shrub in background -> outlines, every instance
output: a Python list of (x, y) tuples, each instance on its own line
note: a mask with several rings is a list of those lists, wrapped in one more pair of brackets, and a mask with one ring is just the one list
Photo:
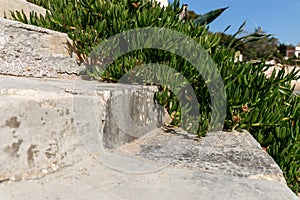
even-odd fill
[[(185, 34), (196, 41), (206, 50), (217, 65), (224, 81), (227, 97), (227, 114), (224, 129), (247, 129), (269, 153), (275, 160), (281, 168), (289, 186), (296, 193), (300, 191), (300, 135), (299, 131), (300, 97), (293, 95), (293, 88), (290, 80), (299, 79), (295, 70), (286, 75), (282, 69), (275, 77), (275, 71), (270, 78), (266, 78), (263, 72), (268, 68), (262, 64), (255, 64), (238, 62), (234, 64), (234, 56), (235, 52), (232, 48), (220, 45), (220, 34), (210, 33), (205, 25), (196, 26), (193, 20), (183, 23), (178, 18), (178, 13), (180, 9), (180, 1), (175, 1), (164, 10), (149, 1), (143, 0), (49, 0), (32, 0), (30, 1), (42, 6), (49, 10), (44, 18), (33, 12), (28, 20), (23, 13), (13, 13), (16, 19), (23, 22), (67, 33), (74, 42), (78, 51), (78, 55), (84, 60), (94, 46), (109, 37), (127, 30), (142, 27), (161, 27), (175, 30)], [(120, 57), (102, 74), (98, 74), (96, 70), (90, 69), (89, 74), (107, 81), (116, 81), (123, 75), (139, 65), (149, 63), (158, 63), (168, 65), (181, 73), (191, 84), (198, 98), (201, 117), (199, 124), (198, 136), (205, 135), (210, 121), (211, 113), (210, 95), (205, 82), (192, 66), (185, 60), (169, 52), (151, 49), (143, 49), (132, 52)], [(166, 87), (160, 87), (160, 92), (156, 95), (156, 100), (167, 108), (168, 112), (173, 118), (173, 125), (180, 125), (182, 111), (187, 113), (189, 109), (182, 109), (173, 93)]]

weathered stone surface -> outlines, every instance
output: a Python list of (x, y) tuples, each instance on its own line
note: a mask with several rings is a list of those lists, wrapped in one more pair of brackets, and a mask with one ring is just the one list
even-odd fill
[(61, 33), (38, 27), (29, 25), (14, 21), (0, 18), (0, 74), (6, 75), (23, 76), (57, 78), (69, 78), (73, 76), (77, 76), (86, 69), (83, 65), (78, 65), (75, 54), (72, 49), (72, 41), (68, 38), (67, 34)]
[[(162, 117), (160, 112), (156, 108), (153, 99), (155, 88), (151, 87), (120, 85), (122, 84), (107, 84), (89, 81), (53, 80), (24, 78), (8, 77), (0, 77), (0, 105), (1, 109), (0, 118), (0, 182), (4, 180), (19, 180), (29, 178), (37, 178), (66, 166), (71, 165), (79, 161), (88, 157), (90, 153), (94, 153), (91, 149), (91, 145), (110, 147), (112, 148), (130, 141), (136, 138), (136, 132), (140, 130), (131, 125), (130, 134), (120, 131), (122, 124), (126, 123), (130, 125), (129, 120), (122, 122), (115, 115), (123, 116), (122, 109), (127, 106), (130, 114), (134, 122), (154, 128), (162, 124)], [(134, 109), (146, 106), (153, 107), (152, 112), (138, 112)], [(109, 103), (118, 98), (119, 105)], [(121, 93), (128, 101), (119, 99)], [(110, 114), (107, 110), (113, 110)], [(102, 144), (100, 140), (104, 141)]]
[[(223, 132), (211, 133), (206, 137), (198, 139), (179, 129), (175, 129), (176, 133), (154, 132), (149, 134), (149, 130), (136, 129), (127, 118), (125, 106), (129, 104), (129, 115), (133, 122), (138, 123), (151, 124), (155, 127), (161, 125), (161, 114), (157, 111), (147, 112), (153, 103), (153, 88), (118, 84), (108, 84), (89, 81), (75, 80), (59, 80), (5, 77), (1, 76), (0, 81), (1, 88), (0, 95), (1, 116), (0, 121), (0, 156), (1, 182), (0, 197), (7, 200), (14, 199), (95, 199), (168, 199), (172, 198), (189, 199), (285, 199), (289, 200), (298, 198), (287, 188), (280, 170), (273, 160), (262, 150), (257, 142), (246, 132)], [(105, 149), (109, 156), (108, 160), (102, 160), (103, 147), (109, 147), (114, 149)], [(150, 171), (138, 171), (149, 167)], [(129, 145), (120, 145), (130, 141)], [(115, 162), (107, 162), (116, 158)], [(133, 133), (126, 133), (129, 129)], [(127, 124), (129, 128), (123, 127)]]
[(5, 16), (4, 15), (5, 13), (7, 17), (10, 18), (11, 16), (9, 11), (13, 11), (17, 10), (19, 11), (23, 10), (27, 17), (29, 17), (30, 12), (33, 11), (37, 12), (37, 14), (41, 14), (44, 15), (46, 14), (46, 10), (34, 4), (30, 3), (25, 0), (0, 0), (0, 18)]
[(141, 138), (131, 143), (121, 147), (115, 150), (116, 153), (129, 154), (138, 158), (161, 163), (161, 165), (169, 165), (178, 168), (189, 168), (195, 170), (204, 171), (209, 173), (257, 179), (261, 179), (277, 181), (284, 183), (286, 183), (281, 170), (272, 158), (265, 152), (263, 150), (259, 144), (247, 131), (239, 132), (235, 131), (231, 132), (212, 132), (203, 138), (196, 138), (181, 129), (177, 129), (171, 133), (161, 132), (149, 137)]
[(297, 200), (299, 199), (293, 194), (285, 184), (279, 182), (238, 177), (218, 174), (214, 174), (196, 170), (177, 168), (165, 168), (159, 171), (148, 173), (137, 174), (131, 173), (124, 173), (113, 170), (106, 167), (94, 159), (90, 158), (53, 174), (44, 177), (38, 180), (34, 180), (14, 183), (0, 189), (0, 197), (6, 200), (18, 200), (29, 199), (33, 200), (48, 199), (69, 199), (80, 200), (84, 199), (91, 200), (98, 199), (105, 200), (126, 199), (137, 200), (144, 199), (148, 200), (165, 199), (212, 200)]

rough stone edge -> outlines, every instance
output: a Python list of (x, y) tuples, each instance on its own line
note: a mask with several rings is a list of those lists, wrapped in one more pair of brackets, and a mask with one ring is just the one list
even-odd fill
[[(96, 98), (97, 103), (102, 93), (104, 93), (113, 98), (115, 92), (121, 95), (120, 91), (127, 90), (135, 92), (141, 92), (142, 94), (146, 93), (146, 97), (147, 99), (153, 95), (157, 88), (146, 86), (136, 86), (127, 88), (128, 86), (121, 84), (119, 90), (117, 90), (111, 86), (116, 84), (105, 84), (105, 82), (103, 87), (104, 91), (100, 90), (92, 94), (91, 91), (76, 91), (72, 92), (67, 89), (63, 90), (64, 86), (60, 88), (60, 87), (57, 88), (60, 95), (65, 94), (67, 98), (74, 98), (74, 96), (83, 96), (87, 95), (87, 98)], [(81, 159), (77, 160), (72, 160), (72, 162), (64, 165), (60, 165), (59, 167), (54, 169), (50, 168), (44, 169), (40, 169), (39, 173), (32, 172), (20, 172), (20, 174), (5, 176), (0, 175), (0, 183), (7, 182), (13, 182), (25, 180), (29, 180), (38, 179), (48, 174), (54, 173), (59, 170), (64, 168), (75, 164), (81, 160)], [(14, 98), (23, 97), (29, 94), (28, 98), (35, 101), (39, 103), (41, 99), (46, 99), (48, 95), (51, 98), (56, 96), (54, 91), (38, 91), (43, 88), (35, 90), (31, 88), (23, 90), (19, 88), (12, 88), (4, 89), (6, 88), (0, 90), (0, 96), (10, 96)], [(118, 138), (117, 145), (123, 144), (131, 141), (131, 138), (125, 138), (126, 134), (125, 137)], [(31, 80), (30, 78), (19, 78), (7, 77), (3, 76), (4, 80), (6, 79), (17, 80), (21, 82), (23, 80)], [(81, 150), (88, 150), (84, 148), (85, 144), (81, 140), (78, 144), (76, 143)], [(106, 107), (113, 106), (108, 103), (106, 98), (106, 104), (100, 106)], [(100, 119), (97, 119), (98, 121), (103, 123), (104, 117), (105, 116), (101, 116)], [(111, 124), (105, 115), (106, 120), (104, 124)], [(159, 120), (155, 118), (154, 123), (161, 124)], [(78, 127), (76, 126), (75, 130), (74, 135), (77, 135)], [(83, 158), (82, 159), (86, 158), (87, 154), (82, 154)], [(32, 79), (39, 82), (44, 80), (37, 79)], [(96, 113), (97, 117), (99, 115), (103, 115), (103, 113)], [(53, 80), (50, 85), (52, 87), (55, 80)], [(128, 91), (127, 95), (132, 95), (132, 93)], [(33, 80), (32, 85), (37, 85)], [(157, 112), (156, 115), (159, 115), (163, 113)], [(158, 117), (162, 117), (161, 120), (164, 120), (163, 116), (156, 116)], [(88, 85), (89, 90), (91, 90), (89, 83)], [(108, 86), (107, 90), (105, 90), (105, 86)], [(75, 151), (76, 157), (78, 152)], [(41, 97), (37, 99), (37, 95)], [(82, 81), (87, 83), (88, 81)], [(72, 81), (66, 80), (68, 82)], [(71, 156), (72, 158), (75, 156)], [(43, 83), (46, 84), (47, 82)]]
[[(73, 79), (80, 78), (89, 79), (89, 77), (85, 77), (85, 71), (86, 67), (84, 63), (81, 63), (81, 59), (77, 55), (77, 51), (72, 40), (68, 36), (66, 33), (59, 32), (44, 28), (26, 24), (16, 21), (3, 18), (0, 18), (0, 26), (4, 26), (4, 35), (7, 30), (5, 29), (11, 29), (22, 30), (39, 34), (47, 36), (43, 39), (49, 40), (53, 38), (59, 38), (59, 42), (55, 43), (46, 43), (44, 48), (48, 49), (49, 53), (43, 56), (46, 64), (51, 58), (62, 65), (70, 65), (65, 67), (61, 66), (52, 66), (50, 62), (47, 69), (54, 72), (49, 72), (47, 76), (38, 74), (32, 71), (44, 71), (44, 69), (37, 66), (41, 65), (38, 60), (36, 64), (36, 69), (30, 70), (27, 72), (27, 67), (22, 70), (26, 72), (18, 72), (13, 70), (8, 70), (5, 63), (6, 61), (4, 59), (4, 66), (7, 72), (1, 72), (1, 75), (26, 77), (47, 78), (69, 79)], [(16, 63), (12, 63), (11, 65), (19, 65), (17, 60)], [(3, 45), (10, 45), (7, 42)], [(27, 57), (28, 55), (23, 54)], [(15, 70), (20, 70), (19, 68)]]
[(66, 33), (58, 32), (59, 31), (54, 31), (50, 29), (40, 27), (28, 24), (25, 24), (21, 22), (13, 20), (2, 18), (0, 16), (0, 25), (3, 24), (4, 26), (18, 28), (26, 30), (35, 32), (42, 33), (49, 35), (61, 37), (66, 39), (66, 44), (68, 44), (71, 46), (68, 46), (70, 53), (74, 53), (75, 50), (73, 48), (71, 52), (71, 47), (75, 48), (71, 45), (74, 45), (73, 41), (70, 39)]
[(8, 18), (12, 18), (9, 11), (14, 11), (18, 10), (19, 11), (23, 10), (27, 17), (29, 17), (31, 11), (34, 11), (38, 13), (36, 14), (40, 14), (45, 15), (47, 10), (35, 4), (28, 2), (25, 0), (9, 0), (10, 2), (7, 3), (8, 0), (4, 0), (0, 0), (0, 8), (1, 15), (0, 17), (3, 17), (5, 13), (6, 14)]
[(44, 28), (28, 24), (25, 24), (21, 22), (13, 20), (2, 18), (0, 16), (0, 23), (1, 23), (7, 26), (11, 26), (17, 28), (26, 29), (24, 30), (34, 31), (42, 33), (45, 33), (51, 35), (58, 35), (64, 37), (68, 37), (66, 33), (59, 32)]

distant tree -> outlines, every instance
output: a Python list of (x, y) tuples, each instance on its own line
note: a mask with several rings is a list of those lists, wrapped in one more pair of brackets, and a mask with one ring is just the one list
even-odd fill
[(295, 47), (291, 44), (287, 44), (289, 45), (282, 43), (280, 43), (278, 47), (278, 53), (283, 57), (287, 56), (286, 55), (286, 51), (288, 47), (289, 48)]
[(263, 37), (258, 40), (251, 42), (246, 43), (243, 45), (243, 49), (241, 49), (241, 53), (242, 53), (245, 60), (258, 60), (271, 58), (277, 54), (279, 43), (278, 39), (274, 37), (271, 37), (261, 30), (261, 28), (257, 28), (252, 35), (257, 35), (266, 36), (268, 37)]
[(234, 40), (238, 40), (235, 38), (232, 37), (234, 36), (225, 33), (223, 32), (221, 32), (217, 33), (221, 36), (220, 43), (218, 43), (222, 46), (229, 46), (233, 39)]
[(283, 43), (280, 43), (278, 47), (278, 50), (279, 54), (283, 56), (283, 57), (287, 55), (286, 54), (287, 45)]
[(188, 10), (188, 20), (190, 20), (198, 18), (200, 15), (196, 13), (194, 13), (196, 12), (192, 10)]
[[(252, 33), (244, 33), (243, 29), (245, 25), (245, 21), (241, 26), (236, 34), (232, 35), (226, 34), (223, 32), (219, 33), (220, 37), (221, 35), (220, 45), (229, 46), (237, 51), (240, 51), (241, 54), (243, 54), (243, 58), (245, 61), (252, 60), (261, 60), (270, 58), (275, 57), (277, 57), (278, 51), (279, 42), (277, 38), (273, 37), (272, 38), (270, 34), (267, 34), (260, 29), (262, 28), (258, 28)], [(237, 36), (241, 34), (243, 33), (243, 36), (239, 37)], [(282, 57), (279, 58), (282, 59)]]

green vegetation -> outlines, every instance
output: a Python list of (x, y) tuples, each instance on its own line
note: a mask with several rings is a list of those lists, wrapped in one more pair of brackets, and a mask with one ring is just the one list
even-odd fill
[[(290, 65), (292, 66), (299, 65), (299, 59), (296, 58), (296, 56), (291, 57), (286, 60), (286, 48), (296, 48), (292, 45), (287, 45), (283, 43), (280, 43), (278, 39), (272, 36), (272, 34), (267, 34), (260, 27), (256, 29), (251, 33), (246, 33), (241, 30), (239, 33), (241, 33), (245, 36), (241, 37), (234, 37), (234, 40), (232, 35), (229, 35), (224, 32), (218, 33), (221, 37), (220, 44), (234, 49), (240, 52), (243, 56), (243, 61), (263, 61), (270, 60), (274, 59), (281, 64)], [(242, 27), (245, 25), (244, 23)]]
[(211, 22), (223, 13), (228, 7), (224, 8), (223, 8), (211, 11), (203, 15), (201, 15), (194, 20), (194, 25), (198, 25), (197, 26), (211, 23)]
[[(178, 18), (178, 13), (180, 9), (180, 2), (176, 1), (164, 10), (149, 1), (141, 0), (32, 0), (32, 2), (49, 9), (45, 17), (38, 16), (33, 12), (28, 20), (22, 13), (15, 13), (14, 18), (23, 22), (40, 26), (67, 33), (74, 42), (82, 61), (95, 46), (109, 37), (127, 30), (143, 27), (161, 27), (175, 30), (188, 36), (200, 44), (216, 63), (224, 81), (227, 97), (227, 114), (224, 129), (247, 129), (269, 153), (275, 160), (281, 168), (289, 186), (296, 193), (300, 191), (300, 97), (292, 94), (291, 80), (298, 79), (295, 70), (285, 76), (283, 69), (276, 77), (274, 72), (268, 80), (263, 73), (268, 68), (262, 64), (257, 64), (234, 62), (235, 49), (241, 40), (233, 36), (229, 38), (228, 45), (222, 44), (221, 35), (216, 33), (211, 33), (205, 25), (197, 26), (193, 23), (195, 19), (182, 23)], [(211, 114), (210, 95), (205, 82), (190, 63), (176, 55), (162, 50), (148, 49), (141, 49), (122, 56), (115, 60), (105, 72), (99, 75), (95, 69), (89, 69), (89, 75), (99, 77), (103, 80), (116, 81), (123, 75), (141, 64), (152, 63), (164, 64), (173, 68), (182, 74), (192, 86), (198, 98), (201, 117), (199, 124), (198, 136), (203, 136), (207, 131)], [(189, 112), (188, 109), (181, 109), (176, 97), (169, 88), (160, 86), (160, 91), (157, 95), (157, 101), (166, 107), (173, 120), (173, 125), (180, 125), (181, 112)], [(243, 44), (261, 38), (252, 36), (243, 38)], [(101, 59), (109, 59), (108, 56)]]
[[(277, 38), (271, 37), (272, 35), (266, 33), (261, 30), (261, 28), (257, 28), (253, 33), (246, 33), (248, 34), (243, 33), (245, 36), (233, 39), (231, 35), (228, 35), (224, 33), (219, 33), (222, 39), (221, 40), (221, 44), (227, 46), (233, 47), (236, 51), (240, 51), (243, 56), (243, 61), (261, 60), (261, 61), (276, 57), (278, 58), (277, 53), (279, 43)], [(239, 33), (242, 33), (243, 29), (240, 29)], [(245, 23), (241, 26), (244, 27)]]

